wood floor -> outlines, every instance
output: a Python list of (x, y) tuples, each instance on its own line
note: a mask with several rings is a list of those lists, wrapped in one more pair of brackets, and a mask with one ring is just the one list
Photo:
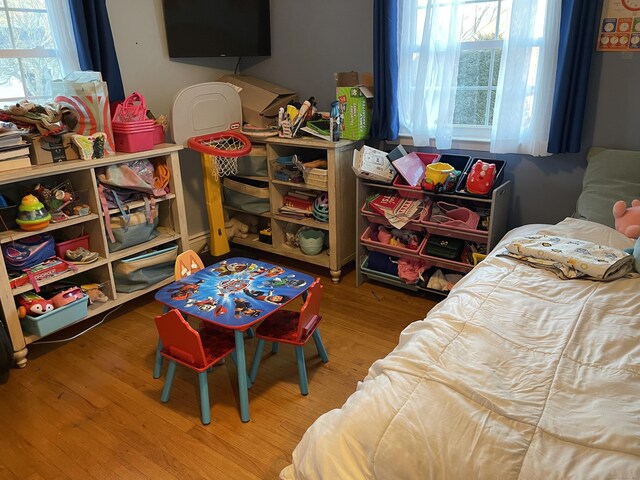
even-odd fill
[[(371, 283), (356, 288), (354, 271), (347, 272), (339, 285), (332, 284), (327, 271), (310, 269), (308, 265), (275, 257), (271, 259), (321, 277), (324, 285), (322, 334), (330, 359), (328, 364), (321, 363), (312, 341), (305, 349), (309, 382), (309, 396), (300, 396), (293, 348), (282, 345), (278, 354), (265, 353), (256, 382), (249, 392), (251, 420), (244, 425), (239, 418), (235, 366), (232, 361), (216, 368), (209, 376), (212, 424), (204, 427), (200, 421), (196, 374), (178, 367), (171, 398), (166, 405), (159, 400), (164, 379), (153, 379), (151, 373), (157, 335), (152, 317), (161, 310), (149, 295), (128, 304), (108, 316), (100, 326), (69, 342), (29, 347), (28, 363), (25, 369), (11, 371), (8, 382), (0, 386), (0, 479), (276, 479), (281, 469), (290, 463), (291, 453), (307, 428), (320, 415), (343, 404), (375, 360), (384, 356), (395, 347), (400, 331), (412, 321), (422, 318), (434, 304), (433, 298), (425, 298)], [(251, 361), (255, 345), (254, 339), (247, 341), (247, 361)]]

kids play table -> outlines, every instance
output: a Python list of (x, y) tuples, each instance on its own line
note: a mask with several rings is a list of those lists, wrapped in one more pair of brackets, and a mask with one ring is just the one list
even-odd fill
[(267, 263), (244, 258), (236, 257), (216, 263), (178, 281), (172, 283), (157, 291), (155, 299), (168, 307), (178, 309), (184, 316), (192, 316), (234, 332), (236, 351), (241, 420), (245, 422), (249, 422), (248, 381), (244, 344), (244, 331), (248, 329), (305, 292), (315, 280), (312, 276), (283, 267)]

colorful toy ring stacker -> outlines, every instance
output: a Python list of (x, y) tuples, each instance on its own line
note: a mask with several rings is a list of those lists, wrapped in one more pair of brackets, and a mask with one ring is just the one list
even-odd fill
[(39, 230), (47, 227), (51, 219), (51, 216), (42, 203), (32, 194), (24, 196), (18, 209), (18, 216), (15, 222), (19, 225), (21, 229), (28, 231)]

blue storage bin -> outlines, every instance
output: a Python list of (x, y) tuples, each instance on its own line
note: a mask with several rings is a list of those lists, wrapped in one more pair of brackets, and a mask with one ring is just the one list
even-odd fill
[(88, 296), (86, 295), (81, 298), (69, 304), (42, 315), (34, 317), (27, 314), (21, 321), (23, 329), (30, 333), (41, 337), (57, 331), (82, 319), (87, 316), (88, 310)]

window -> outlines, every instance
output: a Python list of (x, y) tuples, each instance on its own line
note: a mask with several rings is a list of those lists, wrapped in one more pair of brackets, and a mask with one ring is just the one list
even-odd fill
[[(559, 24), (559, 3), (545, 0), (399, 0), (398, 17), (398, 102), (401, 134), (412, 135), (415, 145), (429, 145), (434, 138), (437, 148), (451, 148), (452, 138), (490, 142), (502, 133), (496, 127), (509, 137), (509, 149), (522, 150), (523, 136), (540, 127), (539, 122), (534, 116), (547, 110), (539, 107), (543, 94), (548, 95), (555, 79)], [(504, 112), (509, 108), (518, 109), (523, 113), (515, 116)], [(515, 130), (502, 125), (515, 122), (518, 138), (514, 140)]]
[(0, 106), (26, 98), (39, 103), (46, 103), (49, 99), (49, 81), (61, 78), (70, 71), (79, 69), (76, 50), (72, 37), (71, 22), (67, 2), (63, 0), (0, 0)]

